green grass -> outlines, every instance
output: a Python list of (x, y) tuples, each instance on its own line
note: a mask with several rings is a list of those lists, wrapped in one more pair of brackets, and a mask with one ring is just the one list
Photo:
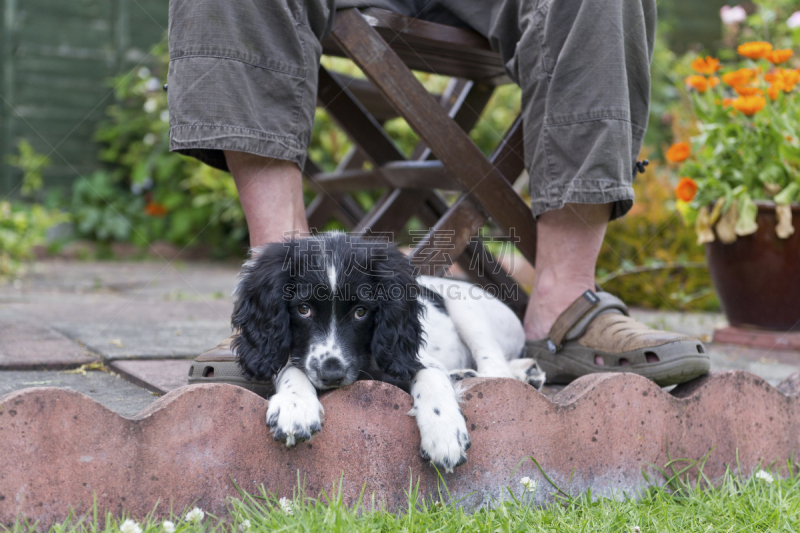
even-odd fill
[[(491, 532), (531, 531), (568, 532), (608, 531), (619, 532), (705, 532), (800, 531), (800, 475), (768, 482), (755, 476), (745, 480), (729, 473), (716, 486), (703, 489), (682, 487), (674, 490), (658, 487), (648, 489), (637, 499), (613, 500), (588, 496), (562, 500), (541, 509), (514, 496), (490, 509), (483, 509), (468, 513), (454, 505), (423, 501), (411, 490), (408, 508), (398, 513), (371, 510), (371, 505), (362, 501), (355, 509), (347, 509), (338, 495), (328, 496), (324, 494), (315, 499), (299, 495), (289, 505), (292, 513), (287, 513), (287, 504), (263, 492), (257, 495), (245, 495), (230, 502), (230, 516), (223, 520), (207, 515), (202, 521), (191, 523), (182, 518), (186, 512), (172, 518), (176, 533), (195, 533), (261, 531), (389, 532), (424, 531), (458, 532), (462, 531)], [(100, 517), (96, 513), (83, 519), (71, 518), (50, 527), (50, 533), (117, 533), (126, 518)], [(147, 516), (137, 524), (146, 533), (164, 533), (162, 522)], [(17, 533), (44, 529), (39, 525), (21, 521), (6, 530)], [(129, 525), (121, 533), (139, 533)], [(520, 494), (520, 487), (511, 487), (511, 493)]]

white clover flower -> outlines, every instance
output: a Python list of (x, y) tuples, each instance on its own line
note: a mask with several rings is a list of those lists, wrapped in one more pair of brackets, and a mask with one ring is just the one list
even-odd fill
[(143, 108), (145, 112), (150, 113), (155, 112), (158, 106), (158, 102), (153, 98), (148, 98), (145, 102)]
[(200, 508), (196, 507), (190, 511), (186, 514), (185, 519), (188, 522), (193, 522), (197, 523), (201, 522), (204, 518), (205, 514)]
[(283, 512), (288, 515), (293, 515), (293, 509), (292, 502), (283, 496), (279, 501), (279, 504)]
[(786, 23), (789, 28), (794, 29), (800, 27), (800, 11), (796, 11), (787, 19)]
[(768, 484), (772, 484), (774, 482), (774, 478), (769, 472), (762, 470), (760, 470), (755, 473), (755, 477), (764, 481)]
[(142, 67), (138, 70), (137, 74), (140, 79), (148, 79), (151, 75), (151, 74), (150, 70), (146, 67)]
[(146, 81), (145, 87), (147, 91), (156, 91), (161, 89), (162, 85), (159, 79), (155, 77), (151, 77)]
[(242, 532), (249, 531), (251, 528), (251, 523), (249, 519), (245, 519), (238, 527), (238, 531)]
[(641, 531), (639, 527), (638, 526), (634, 526), (632, 530), (632, 533), (641, 533)]
[(533, 480), (526, 476), (520, 479), (520, 482), (524, 488), (525, 491), (530, 492), (534, 492), (536, 488), (537, 482)]
[(737, 24), (747, 19), (747, 15), (743, 7), (738, 5), (733, 7), (727, 6), (723, 6), (720, 10), (720, 14), (723, 24), (730, 25)]
[(167, 520), (162, 522), (162, 530), (166, 533), (174, 533), (175, 531), (175, 526), (174, 522)]
[(161, 112), (159, 117), (162, 122), (169, 122), (169, 113), (166, 109)]
[(143, 138), (144, 145), (145, 144), (151, 146), (155, 144), (157, 140), (157, 138), (155, 134), (151, 133), (147, 133)]
[(131, 519), (126, 519), (120, 526), (120, 533), (142, 533), (142, 529), (139, 524)]

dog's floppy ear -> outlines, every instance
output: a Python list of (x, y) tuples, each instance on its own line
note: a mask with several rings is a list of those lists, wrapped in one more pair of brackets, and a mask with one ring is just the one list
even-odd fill
[(407, 257), (393, 247), (378, 250), (372, 249), (370, 267), (376, 282), (375, 295), (377, 306), (374, 322), (374, 329), (371, 350), (376, 363), (383, 372), (402, 382), (408, 382), (423, 367), (418, 358), (418, 353), (422, 343), (422, 326), (420, 318), (424, 308), (417, 298), (420, 290)]
[(277, 374), (286, 364), (291, 355), (291, 340), (289, 306), (289, 297), (285, 292), (291, 285), (292, 252), (297, 243), (271, 243), (254, 251), (255, 257), (244, 263), (235, 292), (235, 302), (231, 323), (236, 333), (232, 342), (232, 348), (245, 375), (258, 380), (266, 380)]

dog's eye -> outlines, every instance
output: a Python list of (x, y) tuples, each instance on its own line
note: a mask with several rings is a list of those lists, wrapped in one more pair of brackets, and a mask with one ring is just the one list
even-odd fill
[(306, 318), (311, 316), (311, 307), (307, 304), (302, 304), (298, 306), (298, 312), (301, 316)]
[(365, 316), (367, 312), (366, 308), (359, 306), (354, 311), (354, 318), (358, 320), (363, 319)]

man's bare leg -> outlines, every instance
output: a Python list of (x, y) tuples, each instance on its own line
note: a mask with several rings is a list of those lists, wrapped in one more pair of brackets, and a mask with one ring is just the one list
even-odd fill
[(537, 220), (537, 251), (535, 272), (531, 296), (524, 320), (524, 327), (527, 340), (537, 340), (545, 338), (557, 317), (584, 292), (595, 288), (595, 267), (610, 216), (611, 204), (567, 204), (563, 209), (543, 213)]
[(308, 227), (303, 199), (302, 174), (296, 163), (242, 152), (224, 151), (226, 160), (237, 187), (250, 234), (250, 245), (254, 247), (271, 242), (279, 242), (292, 232), (308, 233)]
[[(226, 162), (235, 182), (249, 231), (251, 248), (272, 242), (280, 242), (293, 232), (308, 233), (308, 227), (304, 207), (301, 171), (294, 162), (264, 157), (242, 152), (225, 151)], [(194, 363), (213, 361), (219, 364), (230, 362), (234, 357), (230, 345), (232, 336), (199, 356)], [(213, 371), (209, 374), (202, 370), (204, 378), (213, 378)]]

